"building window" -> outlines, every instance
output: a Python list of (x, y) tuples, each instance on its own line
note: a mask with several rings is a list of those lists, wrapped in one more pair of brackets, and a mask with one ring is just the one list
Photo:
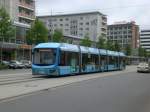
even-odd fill
[(70, 19), (68, 18), (64, 19), (67, 21)]
[(60, 26), (63, 26), (63, 24), (60, 24)]
[(53, 21), (57, 21), (56, 17), (54, 20), (53, 18)]
[(83, 36), (83, 34), (79, 34), (79, 36)]
[(60, 19), (60, 21), (63, 21), (63, 19)]
[(95, 19), (91, 21), (91, 25), (97, 25), (97, 19)]
[(48, 22), (51, 23), (52, 21), (52, 19), (49, 19)]
[(87, 31), (89, 31), (89, 28), (86, 28)]
[(54, 24), (55, 27), (57, 27), (57, 24)]
[(82, 31), (83, 29), (84, 28), (80, 28), (78, 29)]
[(89, 22), (86, 22), (86, 25), (89, 25)]
[(83, 17), (80, 17), (80, 20), (83, 20)]
[(83, 23), (80, 23), (80, 25), (83, 25)]
[(65, 26), (69, 26), (69, 24), (65, 24)]
[(65, 29), (65, 31), (69, 31), (69, 29)]

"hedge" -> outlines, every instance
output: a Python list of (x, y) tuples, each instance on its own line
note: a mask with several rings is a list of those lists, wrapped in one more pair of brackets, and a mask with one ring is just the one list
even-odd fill
[(8, 69), (8, 66), (6, 65), (0, 64), (0, 70), (4, 69)]

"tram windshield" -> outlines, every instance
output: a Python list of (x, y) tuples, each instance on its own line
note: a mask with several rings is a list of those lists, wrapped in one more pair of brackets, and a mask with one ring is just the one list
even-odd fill
[(33, 58), (33, 62), (34, 64), (42, 66), (51, 65), (55, 63), (56, 55), (56, 49), (35, 49), (34, 51)]

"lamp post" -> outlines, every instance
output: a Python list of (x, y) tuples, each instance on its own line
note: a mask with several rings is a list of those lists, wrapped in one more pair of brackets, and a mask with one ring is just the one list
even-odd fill
[[(0, 47), (1, 47), (1, 53), (0, 51), (1, 57), (1, 64), (3, 60), (2, 58), (3, 56), (2, 57), (2, 52), (3, 40), (3, 36), (2, 38), (2, 43)], [(0, 23), (2, 19), (0, 16)], [(0, 34), (0, 36), (1, 36), (1, 35)]]

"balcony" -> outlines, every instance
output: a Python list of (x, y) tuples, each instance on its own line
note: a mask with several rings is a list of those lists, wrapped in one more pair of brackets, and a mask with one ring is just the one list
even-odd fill
[(104, 15), (102, 18), (102, 22), (107, 24), (107, 19)]
[(30, 4), (29, 4), (24, 1), (20, 1), (18, 5), (21, 7), (34, 11), (35, 9), (35, 3), (33, 2)]
[(21, 12), (19, 13), (19, 17), (30, 20), (33, 20), (31, 21), (35, 20), (35, 16), (33, 15), (31, 15)]
[(104, 32), (106, 32), (107, 28), (103, 26), (102, 25), (101, 30)]

